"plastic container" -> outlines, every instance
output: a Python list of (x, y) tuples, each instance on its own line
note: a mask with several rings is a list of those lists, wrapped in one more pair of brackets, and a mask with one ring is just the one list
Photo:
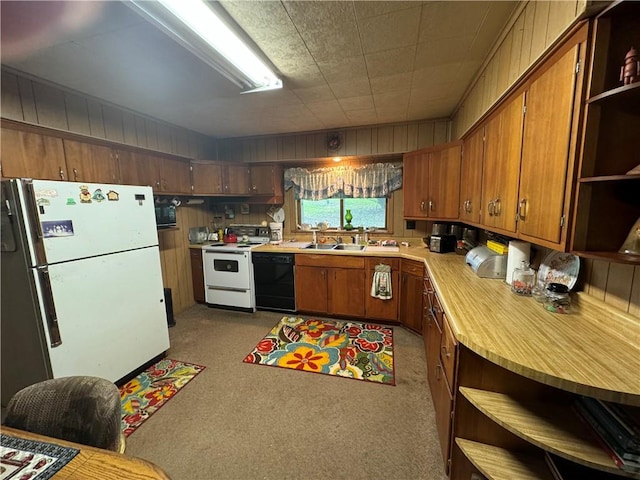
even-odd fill
[(549, 283), (546, 288), (546, 298), (543, 305), (546, 310), (554, 313), (567, 314), (571, 312), (571, 300), (569, 294), (569, 289), (566, 285), (558, 283)]

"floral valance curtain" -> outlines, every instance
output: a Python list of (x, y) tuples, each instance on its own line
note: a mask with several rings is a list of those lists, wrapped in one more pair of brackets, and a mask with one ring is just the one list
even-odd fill
[(295, 199), (318, 200), (335, 197), (376, 198), (389, 197), (392, 191), (400, 189), (402, 185), (402, 163), (376, 163), (358, 167), (344, 166), (321, 168), (310, 170), (303, 168), (296, 168), (286, 169), (284, 173), (285, 189), (294, 188)]

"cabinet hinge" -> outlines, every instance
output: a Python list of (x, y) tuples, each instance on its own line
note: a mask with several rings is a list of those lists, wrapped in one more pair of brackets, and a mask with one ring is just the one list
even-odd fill
[(581, 65), (582, 61), (580, 60), (577, 61), (576, 66), (575, 73), (578, 74), (581, 72)]
[(565, 223), (565, 215), (562, 215), (560, 221), (560, 227), (563, 228)]

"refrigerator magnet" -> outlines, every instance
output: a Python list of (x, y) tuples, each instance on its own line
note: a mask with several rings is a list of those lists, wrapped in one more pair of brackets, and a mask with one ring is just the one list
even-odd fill
[(79, 195), (81, 203), (90, 203), (92, 202), (91, 195), (90, 191), (86, 185), (79, 186), (80, 190), (80, 195)]
[(66, 201), (66, 205), (75, 205), (77, 204), (74, 198), (72, 197), (68, 197)]
[(95, 190), (91, 198), (97, 202), (101, 202), (105, 200), (106, 198), (101, 189), (99, 188)]
[(119, 201), (119, 195), (116, 191), (110, 190), (106, 194), (108, 202), (109, 201)]
[(41, 222), (44, 238), (50, 238), (70, 236), (74, 236), (74, 232), (72, 220), (57, 220), (55, 221), (43, 221)]

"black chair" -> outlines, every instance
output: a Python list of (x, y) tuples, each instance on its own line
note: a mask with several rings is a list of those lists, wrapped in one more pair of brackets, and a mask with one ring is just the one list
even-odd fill
[(119, 390), (114, 383), (102, 378), (86, 376), (72, 376), (43, 381), (20, 390), (12, 397), (7, 406), (6, 417), (4, 422), (6, 426), (69, 441), (124, 453), (125, 443), (121, 428), (121, 406)]

